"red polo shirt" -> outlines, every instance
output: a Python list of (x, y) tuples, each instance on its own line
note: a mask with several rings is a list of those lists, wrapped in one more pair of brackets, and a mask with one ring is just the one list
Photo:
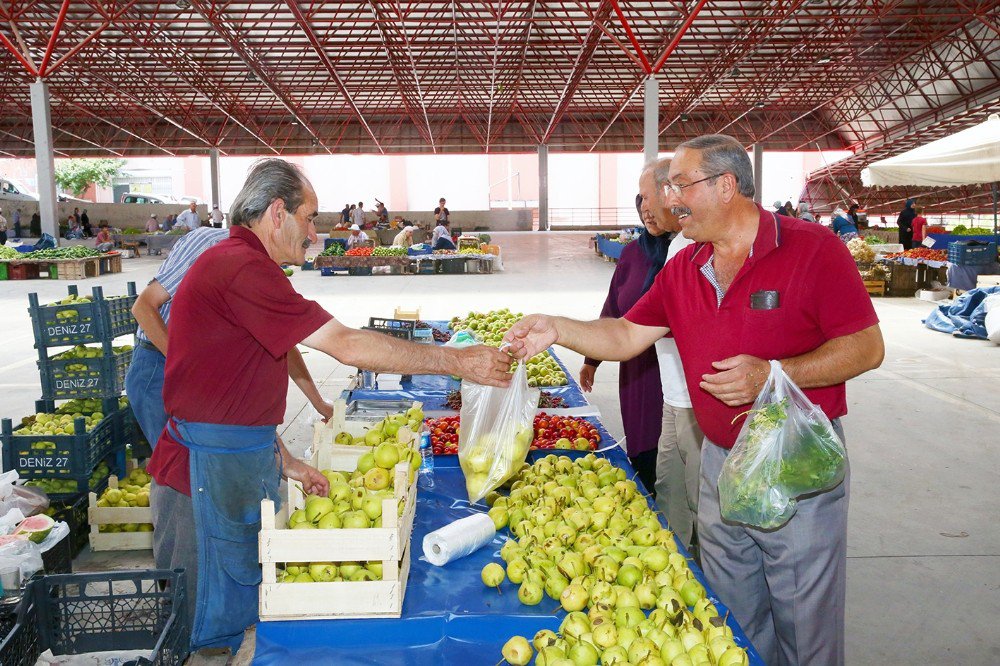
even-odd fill
[[(843, 242), (822, 226), (760, 210), (759, 227), (752, 251), (719, 304), (716, 289), (702, 271), (714, 253), (710, 243), (693, 244), (683, 250), (661, 270), (651, 288), (624, 317), (639, 325), (669, 327), (677, 342), (695, 415), (705, 437), (721, 447), (732, 448), (745, 417), (737, 418), (747, 407), (729, 407), (698, 386), (704, 374), (716, 373), (711, 364), (743, 353), (769, 360), (790, 358), (812, 351), (830, 339), (856, 333), (879, 322), (855, 264)], [(841, 384), (803, 391), (832, 419), (847, 413), (845, 385)], [(778, 308), (751, 309), (751, 295), (760, 292), (778, 292)]]
[[(284, 417), (288, 386), (287, 351), (333, 318), (315, 302), (305, 299), (293, 289), (287, 277), (268, 255), (258, 238), (248, 229), (233, 226), (230, 237), (204, 252), (185, 276), (173, 300), (168, 330), (169, 350), (166, 361), (163, 394), (167, 414), (194, 422), (255, 426), (280, 424)], [(158, 483), (190, 495), (188, 451), (165, 431), (160, 438), (147, 468)]]

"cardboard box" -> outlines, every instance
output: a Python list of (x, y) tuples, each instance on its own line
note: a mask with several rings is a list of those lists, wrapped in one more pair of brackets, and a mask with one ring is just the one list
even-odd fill
[(951, 290), (920, 290), (915, 294), (919, 299), (932, 302), (944, 300), (951, 298)]

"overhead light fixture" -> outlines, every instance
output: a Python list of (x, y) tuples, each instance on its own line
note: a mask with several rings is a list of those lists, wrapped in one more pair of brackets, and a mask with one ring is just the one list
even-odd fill
[(832, 62), (833, 58), (828, 55), (824, 55), (817, 59), (816, 63), (822, 65), (828, 64)]
[(246, 80), (249, 81), (256, 81), (257, 77), (255, 73), (253, 72), (248, 72), (246, 76)]
[(186, 10), (190, 8), (191, 4), (189, 0), (176, 0), (175, 4), (178, 8), (182, 10)]
[(313, 138), (311, 142), (311, 145), (314, 147), (318, 147), (320, 144), (319, 140), (317, 138)]
[(679, 115), (679, 120), (682, 122), (687, 122), (691, 120), (691, 118), (689, 114), (683, 113)]
[(759, 100), (761, 101), (756, 102), (754, 106), (758, 109), (762, 109), (765, 108), (767, 102), (764, 100)]
[(733, 67), (733, 68), (730, 73), (730, 76), (736, 78), (734, 77), (738, 77), (742, 74), (741, 73), (740, 69), (737, 67)]

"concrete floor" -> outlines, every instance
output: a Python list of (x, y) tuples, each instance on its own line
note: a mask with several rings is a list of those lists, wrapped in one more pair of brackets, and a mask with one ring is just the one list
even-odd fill
[[(1000, 615), (1000, 528), (996, 527), (1000, 509), (1000, 449), (996, 447), (1000, 412), (1000, 352), (987, 342), (954, 339), (922, 327), (921, 320), (933, 306), (915, 299), (874, 299), (887, 342), (887, 357), (881, 369), (849, 383), (850, 414), (845, 421), (852, 466), (852, 505), (849, 524), (847, 636), (849, 664), (1000, 664), (1000, 642), (991, 619)], [(298, 272), (291, 278), (297, 290), (320, 303), (348, 325), (362, 326), (370, 315), (391, 316), (396, 305), (419, 306), (425, 319), (444, 319), (470, 311), (502, 307), (588, 318), (599, 313), (613, 268), (588, 247), (588, 233), (550, 233), (494, 234), (504, 251), (505, 272), (489, 275), (427, 276), (321, 277), (318, 272)], [(26, 294), (37, 290), (43, 303), (65, 295), (66, 282), (0, 282), (0, 414), (18, 417), (31, 412), (39, 391)], [(294, 385), (290, 388), (283, 436), (293, 451), (300, 452), (310, 443), (312, 411)], [(622, 435), (617, 403), (617, 367), (608, 363), (599, 370), (592, 398), (612, 434)], [(122, 293), (127, 280), (142, 286), (156, 273), (161, 257), (124, 260), (124, 273), (85, 281), (81, 286), (102, 285), (109, 294)], [(337, 396), (355, 370), (311, 350), (305, 357), (324, 395)], [(78, 570), (151, 565), (145, 554), (85, 553), (75, 563)], [(575, 353), (560, 351), (570, 368), (578, 369), (581, 359)]]

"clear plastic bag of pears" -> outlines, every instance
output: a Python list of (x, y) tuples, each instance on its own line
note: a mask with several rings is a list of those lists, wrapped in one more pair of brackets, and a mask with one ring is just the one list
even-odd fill
[(465, 476), (469, 502), (475, 503), (500, 486), (522, 467), (534, 437), (533, 423), (540, 392), (528, 386), (526, 365), (519, 361), (508, 388), (501, 388), (481, 385), (463, 381), (461, 388), (462, 400), (459, 439), (459, 462)]

